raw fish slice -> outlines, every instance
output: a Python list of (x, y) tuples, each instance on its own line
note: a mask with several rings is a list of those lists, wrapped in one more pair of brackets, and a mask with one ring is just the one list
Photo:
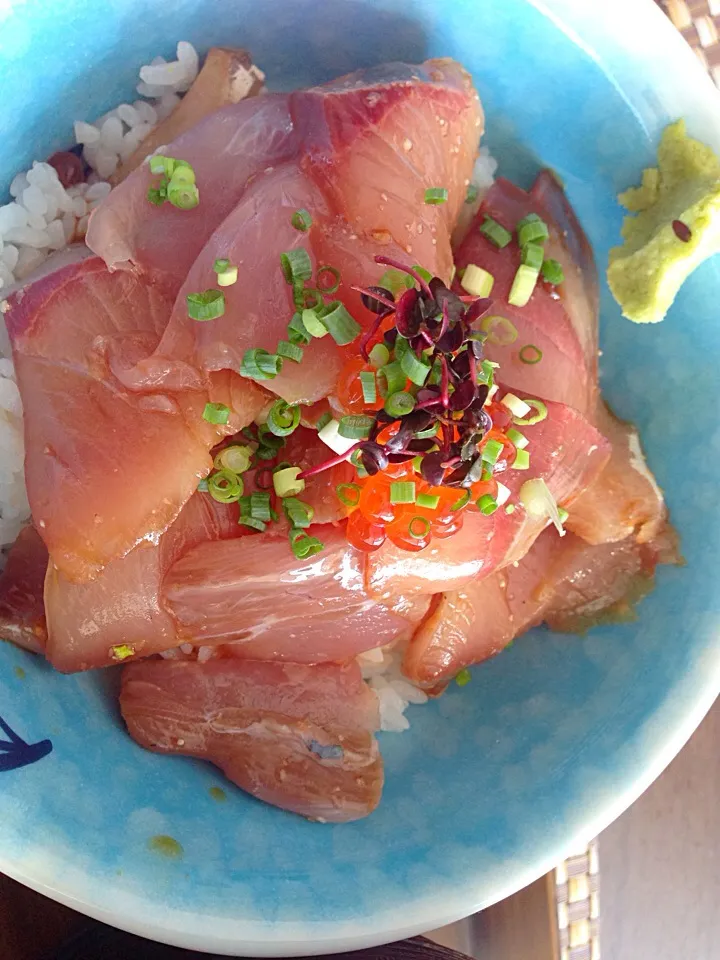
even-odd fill
[(306, 663), (350, 659), (362, 651), (386, 644), (406, 631), (409, 624), (421, 618), (427, 608), (418, 603), (409, 610), (397, 605), (395, 610), (368, 597), (364, 584), (363, 558), (347, 544), (343, 528), (330, 525), (308, 528), (311, 535), (318, 536), (325, 545), (322, 552), (306, 560), (296, 560), (285, 537), (276, 539), (266, 534), (218, 543), (203, 543), (186, 553), (170, 570), (164, 582), (164, 601), (177, 623), (179, 641), (198, 645), (235, 644), (234, 655), (260, 659), (289, 660)]
[[(223, 436), (252, 420), (264, 402), (263, 393), (250, 384), (234, 392), (232, 416), (226, 426), (210, 425), (201, 416), (209, 394), (200, 392), (148, 397), (123, 391), (108, 370), (106, 356), (109, 343), (129, 362), (152, 349), (165, 325), (171, 304), (158, 289), (128, 270), (109, 273), (101, 259), (94, 257), (50, 275), (12, 298), (6, 316), (24, 410), (26, 483), (34, 522), (57, 567), (71, 580), (84, 581), (96, 577), (105, 564), (126, 554), (141, 541), (157, 538), (172, 522), (210, 468), (209, 448)], [(229, 396), (230, 383), (216, 383), (215, 389)]]
[[(574, 258), (575, 251), (584, 251), (587, 242), (554, 178), (543, 194), (547, 209), (537, 199), (501, 177), (489, 191), (482, 204), (477, 218), (456, 254), (456, 264), (459, 270), (472, 263), (490, 272), (494, 278), (491, 296), (494, 301), (491, 314), (507, 318), (517, 329), (517, 340), (507, 344), (487, 342), (485, 351), (487, 358), (500, 363), (503, 380), (513, 388), (568, 404), (583, 412), (594, 410), (597, 387), (597, 277), (592, 258), (583, 255), (579, 263)], [(515, 241), (500, 249), (478, 230), (488, 215), (512, 232), (518, 221), (531, 212), (538, 212), (550, 227), (551, 237), (546, 252), (559, 260), (568, 278), (567, 283), (556, 292), (540, 282), (525, 307), (513, 307), (508, 304), (508, 297), (522, 255)], [(541, 362), (527, 364), (520, 359), (520, 350), (530, 344), (542, 351)], [(575, 241), (571, 248), (562, 231), (571, 229)], [(497, 335), (502, 336), (503, 328), (498, 326)], [(463, 292), (457, 280), (456, 289)], [(562, 217), (558, 222), (553, 214)]]
[(237, 204), (251, 178), (269, 167), (296, 156), (296, 142), (285, 96), (271, 95), (252, 98), (218, 110), (167, 146), (163, 152), (167, 155), (188, 161), (195, 170), (200, 196), (200, 205), (189, 211), (179, 210), (167, 202), (158, 208), (147, 200), (147, 191), (159, 178), (151, 175), (145, 163), (115, 189), (91, 216), (86, 243), (113, 268), (130, 263), (163, 285), (172, 297), (177, 294), (193, 262), (212, 233)]
[[(465, 510), (462, 530), (447, 539), (435, 540), (423, 551), (410, 553), (387, 542), (376, 553), (368, 555), (368, 583), (371, 594), (381, 600), (399, 593), (434, 593), (459, 588), (477, 578), (487, 577), (497, 569), (522, 558), (547, 522), (546, 518), (528, 517), (518, 505), (515, 512), (509, 515), (501, 508), (487, 518), (472, 507)], [(530, 478), (544, 478), (551, 493), (560, 505), (568, 504), (595, 479), (608, 459), (610, 446), (593, 426), (578, 412), (562, 404), (547, 401), (548, 415), (546, 419), (532, 426), (521, 428), (528, 440), (531, 462), (529, 471), (507, 470), (496, 475), (511, 491), (510, 502), (515, 503), (522, 484)]]
[[(306, 479), (306, 488), (300, 495), (300, 499), (314, 509), (313, 520), (314, 524), (326, 524), (342, 520), (347, 516), (347, 511), (337, 494), (336, 488), (340, 484), (353, 482), (355, 478), (355, 468), (348, 461)], [(323, 463), (333, 456), (333, 452), (319, 439), (316, 431), (300, 426), (288, 439), (281, 452), (282, 459), (304, 470)]]
[(590, 543), (596, 544), (621, 541), (630, 536), (636, 537), (639, 543), (650, 543), (662, 530), (667, 520), (667, 512), (662, 493), (645, 461), (637, 430), (631, 425), (615, 417), (601, 399), (598, 404), (595, 420), (598, 427), (612, 444), (612, 454), (610, 460), (598, 478), (577, 500), (568, 519), (568, 528)]
[[(274, 353), (279, 340), (287, 338), (287, 325), (295, 310), (291, 288), (285, 281), (279, 260), (283, 252), (304, 247), (312, 255), (313, 228), (305, 234), (291, 226), (292, 215), (297, 209), (324, 210), (324, 203), (318, 190), (302, 175), (294, 164), (287, 164), (254, 180), (237, 206), (215, 230), (192, 265), (176, 301), (168, 327), (155, 353), (120, 377), (130, 389), (202, 389), (207, 372), (229, 369), (239, 371), (244, 353), (250, 348), (262, 348)], [(305, 349), (301, 364), (286, 360), (279, 376), (262, 384), (289, 402), (311, 403), (325, 396), (333, 387), (341, 366), (339, 351), (330, 336), (313, 340)], [(224, 288), (225, 314), (209, 322), (199, 322), (188, 317), (186, 295), (215, 286), (214, 260), (228, 258), (239, 270), (237, 282)]]
[(379, 712), (376, 698), (363, 682), (357, 663), (312, 666), (236, 660), (217, 660), (210, 663), (155, 661), (135, 664), (124, 669), (120, 706), (131, 736), (144, 747), (162, 753), (177, 753), (208, 760), (220, 767), (231, 781), (260, 800), (315, 820), (344, 823), (370, 814), (379, 803), (383, 782), (382, 760), (373, 734), (379, 727)]
[(218, 504), (208, 495), (196, 493), (190, 499), (174, 522), (156, 544), (145, 543), (106, 566), (102, 574), (90, 583), (72, 583), (51, 564), (45, 580), (45, 606), (48, 628), (47, 657), (56, 669), (66, 673), (106, 666), (134, 657), (150, 656), (173, 647), (178, 643), (174, 620), (164, 607), (161, 595), (163, 578), (171, 565), (184, 553), (199, 543), (241, 535), (236, 504)]
[[(437, 274), (447, 280), (453, 263), (449, 239), (471, 175), (483, 123), (479, 99), (468, 74), (453, 60), (431, 60), (420, 66), (392, 63), (342, 77), (326, 85), (296, 92), (290, 95), (290, 110), (300, 138), (303, 168), (317, 181), (333, 210), (359, 234), (378, 243), (394, 242), (416, 263), (437, 263)], [(449, 201), (435, 205), (424, 203), (427, 188), (447, 188)]]
[(0, 638), (9, 641), (34, 653), (42, 653), (47, 640), (47, 632), (43, 599), (43, 587), (48, 561), (48, 553), (44, 543), (33, 526), (26, 526), (21, 531), (9, 552), (5, 568), (0, 575)]

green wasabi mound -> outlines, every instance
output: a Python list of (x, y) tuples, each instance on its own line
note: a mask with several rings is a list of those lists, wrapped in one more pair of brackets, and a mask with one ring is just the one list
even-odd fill
[(708, 257), (720, 251), (720, 160), (709, 147), (687, 135), (684, 121), (680, 120), (665, 128), (659, 147), (657, 168), (644, 169), (640, 186), (631, 188), (618, 196), (619, 201), (630, 213), (624, 220), (622, 229), (623, 245), (610, 250), (607, 275), (610, 288), (625, 317), (637, 323), (655, 323), (663, 319), (685, 279)]

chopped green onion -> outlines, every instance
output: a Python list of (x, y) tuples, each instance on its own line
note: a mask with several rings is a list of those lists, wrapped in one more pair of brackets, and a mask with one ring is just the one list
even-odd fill
[(463, 289), (472, 296), (481, 297), (488, 297), (494, 285), (494, 276), (490, 273), (477, 265), (471, 263), (466, 266), (460, 284)]
[(428, 270), (419, 264), (413, 264), (412, 268), (428, 285), (433, 278), (433, 274)]
[(239, 525), (242, 525), (260, 532), (264, 532), (266, 528), (266, 523), (247, 514), (242, 514), (238, 521)]
[(497, 247), (501, 249), (507, 246), (512, 241), (512, 234), (499, 223), (489, 216), (485, 216), (484, 223), (479, 227), (480, 232), (485, 236)]
[(136, 647), (132, 644), (120, 644), (111, 647), (110, 654), (113, 660), (121, 662), (135, 655), (136, 651)]
[(260, 442), (265, 446), (277, 451), (286, 443), (284, 438), (273, 433), (266, 423), (259, 427), (258, 433)]
[(398, 335), (395, 340), (394, 353), (394, 359), (400, 362), (407, 352), (412, 350), (408, 339), (401, 335)]
[(488, 516), (493, 514), (498, 508), (498, 504), (494, 497), (489, 494), (483, 494), (475, 503), (482, 514)]
[(318, 431), (318, 437), (323, 442), (338, 455), (346, 454), (355, 444), (355, 438), (348, 438), (341, 435), (339, 431), (340, 425), (339, 421), (332, 418)]
[(437, 422), (424, 430), (421, 430), (414, 433), (414, 439), (428, 439), (437, 436), (439, 425)]
[(474, 203), (477, 199), (479, 195), (479, 190), (476, 185), (471, 183), (468, 187), (466, 192), (465, 203), (470, 204)]
[(521, 418), (526, 416), (532, 409), (529, 404), (512, 393), (508, 392), (502, 398), (500, 402), (509, 409), (515, 418)]
[(470, 499), (471, 494), (469, 490), (464, 490), (461, 494), (459, 498), (451, 505), (451, 510), (456, 511), (461, 509), (466, 506)]
[(293, 298), (296, 306), (299, 310), (308, 309), (317, 310), (324, 305), (324, 299), (322, 293), (315, 288), (295, 284), (293, 287)]
[(225, 404), (219, 403), (211, 403), (209, 402), (205, 404), (202, 416), (204, 420), (210, 423), (220, 425), (224, 425), (228, 423), (230, 412), (229, 408)]
[(225, 297), (222, 291), (210, 289), (203, 292), (191, 293), (186, 296), (186, 301), (189, 318), (203, 322), (218, 318), (225, 313)]
[(256, 457), (261, 460), (271, 460), (275, 458), (277, 454), (277, 452), (274, 448), (266, 446), (260, 446), (256, 452)]
[(504, 346), (511, 344), (517, 339), (518, 333), (517, 328), (508, 318), (498, 315), (485, 316), (481, 321), (480, 328), (487, 335), (487, 339), (490, 343)]
[(537, 518), (548, 517), (553, 523), (562, 537), (565, 533), (559, 509), (554, 497), (543, 479), (537, 478), (524, 482), (519, 491), (519, 499), (528, 514)]
[(164, 174), (171, 176), (174, 165), (174, 160), (163, 155), (155, 154), (149, 158), (148, 163), (151, 174)]
[(418, 386), (423, 386), (430, 372), (430, 365), (418, 359), (413, 350), (408, 349), (403, 355), (400, 361), (402, 371), (403, 371), (408, 379)]
[(164, 187), (158, 188), (150, 187), (147, 192), (147, 199), (155, 205), (159, 206), (163, 204), (167, 198), (166, 190)]
[(306, 232), (312, 224), (312, 218), (309, 212), (306, 209), (302, 208), (294, 212), (291, 218), (291, 225), (296, 229), (302, 232)]
[(288, 405), (283, 399), (278, 399), (273, 405), (267, 415), (267, 427), (276, 437), (286, 437), (293, 433), (297, 428), (300, 422), (301, 411), (299, 405)]
[(539, 275), (539, 272), (522, 263), (518, 268), (514, 278), (508, 300), (510, 305), (518, 307), (522, 307), (526, 305), (530, 299), (536, 287)]
[(396, 417), (401, 417), (410, 413), (415, 408), (415, 399), (409, 392), (403, 391), (399, 391), (389, 395), (385, 401), (384, 408), (389, 415)]
[(266, 492), (255, 492), (250, 495), (250, 515), (253, 519), (260, 520), (264, 522), (269, 522), (271, 518), (270, 507), (270, 494)]
[(415, 503), (416, 499), (416, 485), (414, 481), (404, 481), (400, 482), (392, 482), (390, 486), (390, 504), (404, 504)]
[(423, 539), (428, 536), (431, 526), (430, 521), (425, 517), (417, 515), (410, 519), (408, 526), (408, 532), (411, 537), (418, 540)]
[(528, 446), (529, 442), (528, 438), (523, 434), (513, 428), (507, 430), (507, 437), (517, 449), (523, 449)]
[[(336, 268), (331, 266), (323, 265), (317, 268), (315, 281), (318, 289), (326, 295), (336, 292), (340, 285), (341, 275), (340, 271)], [(321, 282), (321, 278), (325, 277), (326, 275), (332, 278), (327, 285)]]
[(541, 268), (542, 278), (548, 283), (555, 286), (564, 283), (564, 272), (559, 262), (554, 259), (547, 259), (543, 261)]
[(340, 300), (336, 300), (321, 309), (319, 313), (320, 319), (338, 345), (343, 346), (348, 344), (355, 340), (362, 330), (360, 326), (350, 314)]
[(291, 530), (289, 538), (291, 549), (296, 558), (303, 560), (315, 555), (323, 550), (324, 544), (318, 539), (314, 537), (310, 537), (301, 530)]
[(363, 398), (365, 404), (374, 404), (377, 399), (377, 391), (375, 373), (371, 371), (360, 371), (359, 378), (361, 383)]
[(341, 502), (346, 506), (354, 507), (358, 505), (360, 497), (361, 489), (359, 485), (355, 483), (341, 483), (336, 486), (336, 493)]
[(229, 286), (237, 283), (238, 274), (238, 270), (237, 266), (233, 266), (228, 259), (216, 259), (213, 265), (213, 269), (217, 276), (217, 281), (220, 286)]
[(546, 419), (548, 415), (548, 410), (546, 404), (540, 400), (527, 398), (524, 405), (535, 409), (536, 413), (529, 417), (524, 414), (519, 419), (516, 415), (514, 421), (516, 425), (525, 426), (533, 425)]
[(325, 411), (318, 419), (315, 425), (315, 429), (319, 432), (329, 423), (331, 422), (333, 418), (331, 412)]
[(298, 363), (302, 360), (304, 351), (302, 346), (281, 339), (278, 343), (276, 350), (277, 355), (284, 358), (292, 361)]
[(296, 529), (304, 529), (310, 526), (314, 513), (314, 509), (308, 504), (294, 497), (286, 497), (282, 501), (284, 511), (291, 526)]
[(327, 335), (329, 331), (322, 322), (314, 309), (303, 309), (302, 314), (302, 323), (309, 334), (313, 337), (319, 339)]
[(521, 362), (525, 364), (532, 365), (541, 362), (543, 355), (543, 351), (533, 344), (525, 344), (520, 350), (518, 355)]
[(217, 469), (227, 469), (238, 475), (246, 472), (249, 468), (253, 453), (252, 449), (249, 446), (233, 444), (221, 450), (215, 458), (215, 465)]
[(265, 467), (255, 472), (254, 482), (258, 489), (263, 490), (271, 489), (272, 483), (272, 472), (269, 467)]
[(440, 496), (424, 493), (417, 494), (416, 503), (418, 507), (420, 507), (431, 510), (435, 510), (439, 504), (440, 500)]
[(199, 203), (199, 192), (197, 186), (194, 184), (179, 182), (173, 177), (167, 186), (167, 198), (172, 205), (181, 210), (189, 210), (195, 208)]
[(288, 338), (291, 343), (296, 345), (305, 346), (311, 342), (312, 336), (304, 325), (301, 314), (296, 311), (288, 325)]
[(569, 517), (569, 512), (564, 508), (558, 506), (558, 513), (561, 524), (565, 523)]
[[(389, 396), (403, 390), (405, 386), (407, 378), (403, 371), (399, 361), (395, 360), (378, 370), (378, 377), (384, 379), (385, 383), (385, 393)], [(402, 339), (398, 337), (398, 340)]]
[(519, 470), (525, 470), (529, 469), (530, 461), (530, 455), (526, 449), (517, 449), (515, 459), (511, 466), (512, 469)]
[(281, 265), (286, 282), (291, 285), (303, 282), (310, 279), (312, 275), (312, 263), (309, 255), (307, 251), (304, 247), (300, 247), (281, 254), (280, 259)]
[(341, 418), (338, 425), (338, 432), (341, 437), (348, 439), (363, 439), (368, 437), (375, 422), (373, 417), (365, 415), (349, 415)]
[(516, 230), (520, 229), (527, 224), (541, 221), (541, 217), (537, 213), (531, 212), (519, 221), (516, 226)]
[(418, 473), (422, 472), (421, 471), (423, 456), (419, 455), (414, 457), (411, 463), (412, 468), (414, 472)]
[(394, 297), (408, 289), (414, 287), (414, 282), (411, 276), (395, 268), (388, 268), (383, 274), (378, 283), (379, 286), (391, 291)]
[(510, 515), (514, 513), (516, 508), (515, 504), (508, 504), (505, 508), (505, 514)]
[(464, 687), (471, 681), (472, 677), (471, 673), (468, 669), (464, 668), (456, 674), (455, 680), (456, 684), (460, 687)]
[(237, 501), (243, 493), (243, 480), (233, 472), (227, 469), (223, 469), (211, 474), (208, 478), (208, 493), (218, 502), (225, 503), (229, 503)]
[(240, 374), (245, 377), (257, 380), (269, 380), (275, 378), (282, 368), (282, 358), (261, 348), (254, 348), (245, 352), (241, 361)]
[(493, 387), (494, 373), (494, 368), (491, 362), (484, 359), (477, 367), (477, 383), (486, 385), (489, 387)]
[(448, 192), (447, 188), (441, 187), (427, 188), (424, 195), (424, 203), (434, 205), (445, 203), (448, 199)]
[(172, 182), (191, 184), (196, 183), (196, 176), (194, 170), (190, 164), (186, 161), (179, 159), (165, 158), (170, 166), (166, 166), (166, 173), (170, 178)]
[(200, 480), (196, 488), (198, 492), (208, 492), (208, 482), (206, 478)]
[(383, 343), (376, 343), (369, 352), (369, 362), (374, 368), (378, 369), (386, 365), (391, 357), (388, 349)]
[(522, 258), (521, 262), (534, 270), (540, 270), (544, 259), (544, 251), (543, 246), (537, 243), (528, 243), (522, 250)]
[(494, 465), (497, 461), (504, 448), (502, 443), (499, 441), (494, 439), (490, 439), (484, 445), (481, 456), (483, 461), (492, 465)]
[(529, 243), (538, 241), (543, 242), (548, 239), (549, 235), (548, 227), (543, 220), (539, 218), (531, 220), (526, 216), (517, 226), (518, 242), (522, 248)]
[(305, 489), (305, 483), (304, 479), (298, 479), (298, 475), (302, 472), (299, 467), (289, 467), (273, 472), (273, 484), (275, 492), (280, 498), (289, 497), (295, 497)]

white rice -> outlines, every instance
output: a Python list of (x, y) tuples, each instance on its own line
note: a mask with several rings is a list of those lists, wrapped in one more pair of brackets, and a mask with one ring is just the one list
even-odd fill
[(404, 645), (394, 643), (382, 648), (376, 648), (359, 655), (357, 659), (364, 678), (379, 701), (381, 730), (391, 732), (402, 732), (408, 729), (410, 724), (405, 712), (410, 704), (422, 704), (427, 702), (428, 698), (424, 692), (415, 686), (402, 674), (401, 667), (404, 650)]

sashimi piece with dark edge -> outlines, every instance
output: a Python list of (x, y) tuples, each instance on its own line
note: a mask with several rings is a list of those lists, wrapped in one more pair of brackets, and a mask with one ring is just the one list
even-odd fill
[(46, 546), (33, 526), (29, 525), (22, 529), (9, 552), (6, 564), (0, 575), (0, 639), (8, 640), (34, 653), (43, 653), (47, 639), (47, 632), (43, 599), (44, 581), (49, 559)]
[[(24, 410), (26, 482), (34, 523), (47, 546), (54, 564), (69, 578), (78, 582), (95, 578), (107, 563), (126, 554), (143, 540), (154, 540), (170, 525), (212, 465), (208, 450), (223, 436), (251, 421), (265, 402), (264, 394), (248, 381), (234, 391), (229, 381), (218, 381), (204, 391), (148, 396), (124, 391), (108, 368), (107, 352), (111, 349), (129, 364), (153, 349), (164, 330), (171, 304), (159, 289), (128, 270), (109, 272), (100, 258), (94, 257), (54, 273), (11, 298), (6, 318)], [(212, 425), (202, 417), (209, 390), (234, 404), (227, 425)]]
[[(454, 60), (431, 60), (418, 66), (394, 62), (348, 75), (323, 86), (298, 91), (290, 95), (290, 109), (301, 145), (301, 166), (321, 187), (333, 214), (348, 223), (353, 232), (380, 245), (393, 243), (415, 262), (425, 265), (436, 262), (436, 273), (448, 281), (452, 265), (449, 236), (465, 196), (483, 127), (483, 113), (469, 74)], [(426, 190), (447, 189), (447, 202), (426, 203)]]
[(213, 762), (241, 789), (274, 806), (323, 822), (347, 822), (369, 815), (379, 803), (383, 784), (382, 760), (374, 734), (379, 728), (378, 700), (363, 681), (357, 663), (312, 666), (236, 660), (218, 660), (208, 663), (160, 661), (141, 662), (124, 668), (120, 708), (131, 736), (143, 747), (157, 752), (182, 754)]
[(164, 148), (163, 154), (190, 162), (195, 172), (200, 196), (198, 207), (181, 211), (168, 202), (158, 208), (147, 199), (148, 191), (160, 178), (151, 174), (147, 164), (142, 165), (110, 194), (92, 215), (87, 234), (87, 244), (113, 268), (130, 264), (161, 283), (171, 297), (177, 294), (193, 262), (212, 233), (237, 204), (252, 177), (266, 169), (295, 157), (297, 147), (285, 95), (268, 95), (248, 99), (215, 112)]

